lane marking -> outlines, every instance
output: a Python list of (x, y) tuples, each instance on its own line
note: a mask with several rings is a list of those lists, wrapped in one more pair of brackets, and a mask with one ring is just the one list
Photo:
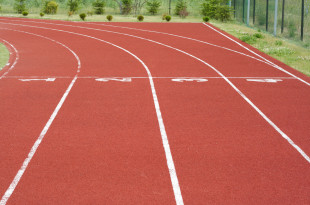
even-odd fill
[[(13, 50), (15, 54), (15, 59), (13, 63), (7, 71), (3, 73), (0, 77), (0, 80), (6, 76), (16, 65), (19, 59), (19, 53), (17, 49), (10, 43), (7, 41), (3, 39), (0, 39), (7, 44), (12, 48), (13, 48)], [(10, 52), (10, 56), (11, 55), (14, 53)], [(6, 65), (8, 66), (11, 64), (9, 63)], [(0, 28), (0, 29), (4, 29), (2, 28)]]
[[(79, 58), (75, 52), (65, 45), (55, 40), (39, 35), (27, 32), (20, 31), (16, 30), (12, 30), (14, 31), (26, 33), (32, 35), (33, 35), (47, 39), (59, 44), (67, 49), (73, 54), (77, 61), (78, 66), (77, 69), (77, 73), (71, 82), (54, 111), (40, 134), (38, 138), (32, 147), (27, 157), (24, 161), (21, 167), (18, 171), (16, 175), (6, 191), (2, 197), (0, 203), (0, 205), (5, 205), (13, 193), (20, 180), (28, 166), (30, 162), (38, 148), (45, 136), (48, 130), (58, 113), (58, 112), (63, 104), (68, 95), (76, 81), (81, 68), (81, 63)], [(13, 29), (9, 29), (7, 30), (11, 30)]]
[(225, 37), (234, 42), (245, 49), (257, 56), (269, 63), (273, 64), (275, 68), (295, 78), (309, 86), (310, 86), (310, 83), (296, 76), (288, 71), (287, 71), (281, 67), (274, 63), (268, 60), (262, 56), (258, 54), (252, 50), (248, 48), (240, 43), (233, 39), (221, 32), (205, 23), (202, 24), (204, 25), (215, 31), (221, 35)]
[(56, 78), (49, 78), (45, 79), (18, 79), (23, 82), (36, 81), (42, 81), (51, 82), (55, 81)]
[(131, 82), (132, 80), (132, 79), (128, 77), (124, 78), (118, 78), (114, 77), (116, 78), (99, 78), (95, 79), (96, 81), (105, 82), (112, 81), (127, 82)]
[(197, 78), (173, 78), (175, 79), (171, 79), (171, 81), (178, 82), (205, 82), (209, 81), (207, 79)]
[[(122, 78), (141, 79), (148, 79), (148, 77), (137, 77), (131, 76), (125, 77), (115, 76), (111, 77), (103, 76), (78, 76), (78, 79), (87, 79), (111, 78)], [(14, 78), (21, 78), (25, 79), (30, 78), (68, 78), (73, 78), (73, 76), (7, 76), (3, 78), (7, 78), (9, 79)], [(282, 79), (293, 80), (297, 80), (296, 78), (290, 77), (226, 77), (229, 79), (271, 79)], [(210, 77), (206, 76), (202, 77), (194, 77), (188, 76), (184, 77), (179, 77), (173, 76), (175, 77), (153, 77), (153, 79), (167, 79), (190, 78), (199, 78), (206, 79), (223, 79), (223, 77)]]
[[(151, 88), (154, 104), (158, 121), (164, 149), (171, 181), (174, 194), (176, 202), (177, 205), (182, 205), (184, 204), (183, 199), (181, 192), (177, 175), (173, 160), (169, 143), (164, 124), (159, 105), (158, 98), (156, 92), (155, 87), (151, 73), (148, 68), (142, 60), (135, 55), (129, 51), (117, 45), (112, 43), (95, 37), (73, 32), (57, 29), (42, 27), (25, 25), (6, 23), (0, 22), (0, 23), (5, 24), (18, 25), (18, 26), (38, 28), (48, 30), (52, 30), (66, 33), (73, 34), (85, 37), (106, 43), (122, 50), (126, 52), (132, 56), (142, 64), (146, 71), (147, 72)], [(11, 194), (9, 190), (9, 192), (9, 197)], [(76, 79), (77, 75), (74, 79)], [(1, 203), (0, 201), (0, 205), (2, 205)], [(4, 204), (6, 203), (5, 201)]]
[(281, 79), (246, 79), (247, 81), (254, 82), (259, 82), (272, 83), (276, 83), (282, 81)]

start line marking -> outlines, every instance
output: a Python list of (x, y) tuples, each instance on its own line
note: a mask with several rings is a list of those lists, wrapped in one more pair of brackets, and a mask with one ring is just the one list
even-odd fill
[(272, 83), (276, 83), (282, 81), (281, 79), (247, 79), (247, 81), (256, 82), (261, 82)]
[(51, 82), (55, 81), (56, 78), (49, 78), (45, 79), (18, 79), (23, 82), (32, 81), (42, 81)]

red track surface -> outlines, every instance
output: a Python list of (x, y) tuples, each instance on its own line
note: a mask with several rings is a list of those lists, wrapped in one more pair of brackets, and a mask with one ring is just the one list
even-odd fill
[[(310, 169), (308, 157), (310, 153), (310, 95), (309, 78), (287, 66), (247, 45), (241, 43), (300, 79), (269, 65), (266, 61), (203, 24), (143, 23), (84, 23), (7, 18), (0, 18), (0, 37), (15, 46), (18, 54), (9, 46), (11, 53), (10, 65), (0, 71), (1, 120), (0, 135), (0, 192), (3, 204), (80, 204), (186, 204), (310, 204)], [(9, 187), (37, 139), (66, 91), (68, 94), (37, 150), (14, 189)], [(157, 114), (160, 109), (178, 179), (171, 179), (174, 171), (167, 167), (167, 151), (163, 146), (163, 130)], [(149, 77), (142, 62), (146, 65), (152, 74), (160, 108), (157, 108)], [(97, 78), (125, 77), (132, 78), (130, 82), (111, 81), (103, 82)], [(183, 82), (171, 81), (183, 77), (194, 77), (209, 80), (202, 82), (189, 81)], [(271, 79), (282, 80), (275, 83), (248, 81), (248, 79)], [(22, 81), (19, 79), (44, 79), (55, 77), (55, 81)], [(284, 137), (288, 136), (301, 150), (296, 149)], [(181, 197), (177, 195), (173, 187), (180, 185)], [(10, 69), (17, 55), (19, 61)], [(82, 64), (78, 73), (78, 59)], [(78, 75), (76, 82), (71, 81)], [(72, 90), (67, 88), (73, 83)], [(7, 197), (8, 190), (13, 192)]]

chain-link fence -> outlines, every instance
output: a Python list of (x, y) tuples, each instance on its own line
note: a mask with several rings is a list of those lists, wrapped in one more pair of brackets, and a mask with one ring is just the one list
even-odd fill
[(254, 26), (272, 33), (278, 36), (281, 36), (295, 40), (303, 40), (306, 44), (310, 44), (310, 0), (232, 0), (232, 6), (234, 10), (234, 15), (236, 20), (242, 22), (251, 26)]

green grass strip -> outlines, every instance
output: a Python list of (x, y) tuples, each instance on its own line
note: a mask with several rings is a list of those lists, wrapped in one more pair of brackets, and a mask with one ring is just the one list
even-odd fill
[(8, 63), (9, 57), (9, 52), (8, 50), (4, 44), (0, 43), (0, 69), (1, 71), (3, 67)]

